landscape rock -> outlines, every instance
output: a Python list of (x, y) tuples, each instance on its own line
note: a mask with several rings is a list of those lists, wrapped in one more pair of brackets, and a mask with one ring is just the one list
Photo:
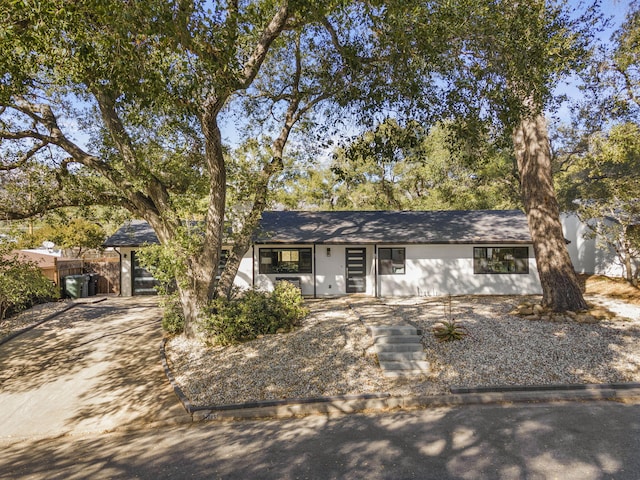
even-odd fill
[(602, 307), (597, 307), (590, 310), (589, 314), (597, 319), (604, 320), (609, 319), (615, 316), (613, 313)]
[(580, 314), (576, 317), (576, 321), (580, 323), (584, 323), (588, 324), (597, 323), (598, 319), (587, 313), (588, 314)]

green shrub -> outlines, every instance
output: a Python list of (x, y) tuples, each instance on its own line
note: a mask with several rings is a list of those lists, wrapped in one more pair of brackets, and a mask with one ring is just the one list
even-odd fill
[(209, 306), (209, 314), (205, 323), (205, 329), (212, 343), (222, 345), (233, 344), (254, 339), (259, 335), (272, 334), (283, 331), (289, 331), (300, 323), (308, 311), (303, 305), (303, 300), (299, 289), (288, 282), (278, 282), (273, 292), (265, 292), (254, 289), (245, 291), (242, 295), (232, 299), (222, 298), (215, 299)]
[(40, 269), (34, 263), (21, 261), (16, 254), (10, 253), (9, 247), (5, 245), (0, 245), (0, 322), (8, 316), (29, 308), (37, 304), (47, 302), (59, 298), (59, 291), (53, 283), (43, 275)]
[(163, 309), (162, 328), (168, 333), (177, 335), (184, 331), (184, 316), (181, 304), (177, 293), (174, 293), (163, 296), (160, 302), (160, 305)]
[(301, 319), (309, 313), (307, 308), (303, 304), (303, 299), (299, 288), (287, 281), (281, 281), (276, 283), (274, 290), (271, 294), (269, 301), (271, 310), (276, 317), (280, 319), (279, 321), (289, 325), (297, 325)]

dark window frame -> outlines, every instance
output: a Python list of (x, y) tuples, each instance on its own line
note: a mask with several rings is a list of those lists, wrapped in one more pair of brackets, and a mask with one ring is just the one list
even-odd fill
[(406, 247), (378, 247), (378, 271), (379, 275), (406, 275)]
[[(312, 249), (307, 247), (279, 247), (277, 248), (260, 248), (258, 256), (259, 266), (259, 274), (312, 274)], [(297, 264), (290, 260), (282, 260), (283, 252), (298, 252)], [(262, 259), (270, 259), (269, 263), (264, 263)]]
[(220, 280), (220, 278), (228, 260), (228, 258), (231, 252), (231, 248), (222, 248), (220, 254), (216, 278)]
[(474, 274), (514, 274), (518, 275), (523, 274), (529, 274), (529, 247), (501, 247), (487, 246), (485, 247), (474, 247), (473, 252), (473, 262)]

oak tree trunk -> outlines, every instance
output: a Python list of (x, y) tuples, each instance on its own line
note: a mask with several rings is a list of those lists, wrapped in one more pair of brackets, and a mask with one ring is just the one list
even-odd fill
[(188, 288), (178, 287), (179, 296), (183, 314), (185, 319), (184, 330), (184, 334), (189, 338), (199, 338), (203, 335), (200, 329), (200, 319), (202, 319), (204, 314), (204, 309), (207, 304), (206, 296), (202, 296), (202, 291), (198, 291), (193, 288)]
[(559, 209), (553, 185), (551, 166), (551, 156), (546, 121), (541, 113), (534, 116), (523, 118), (513, 132), (513, 140), (520, 178), (522, 195), (534, 248), (536, 261), (543, 292), (543, 305), (555, 311), (579, 311), (587, 308), (580, 286), (567, 250), (559, 215)]

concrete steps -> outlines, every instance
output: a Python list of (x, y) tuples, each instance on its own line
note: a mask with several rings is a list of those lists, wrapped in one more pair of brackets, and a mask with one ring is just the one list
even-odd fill
[(396, 325), (392, 326), (372, 326), (367, 329), (374, 339), (374, 347), (383, 375), (390, 378), (404, 378), (428, 374), (430, 370), (421, 342), (421, 333), (414, 327), (407, 325)]
[(424, 351), (421, 349), (416, 351), (396, 352), (390, 352), (382, 350), (376, 353), (380, 362), (385, 361), (394, 361), (417, 360), (424, 360), (425, 356)]

